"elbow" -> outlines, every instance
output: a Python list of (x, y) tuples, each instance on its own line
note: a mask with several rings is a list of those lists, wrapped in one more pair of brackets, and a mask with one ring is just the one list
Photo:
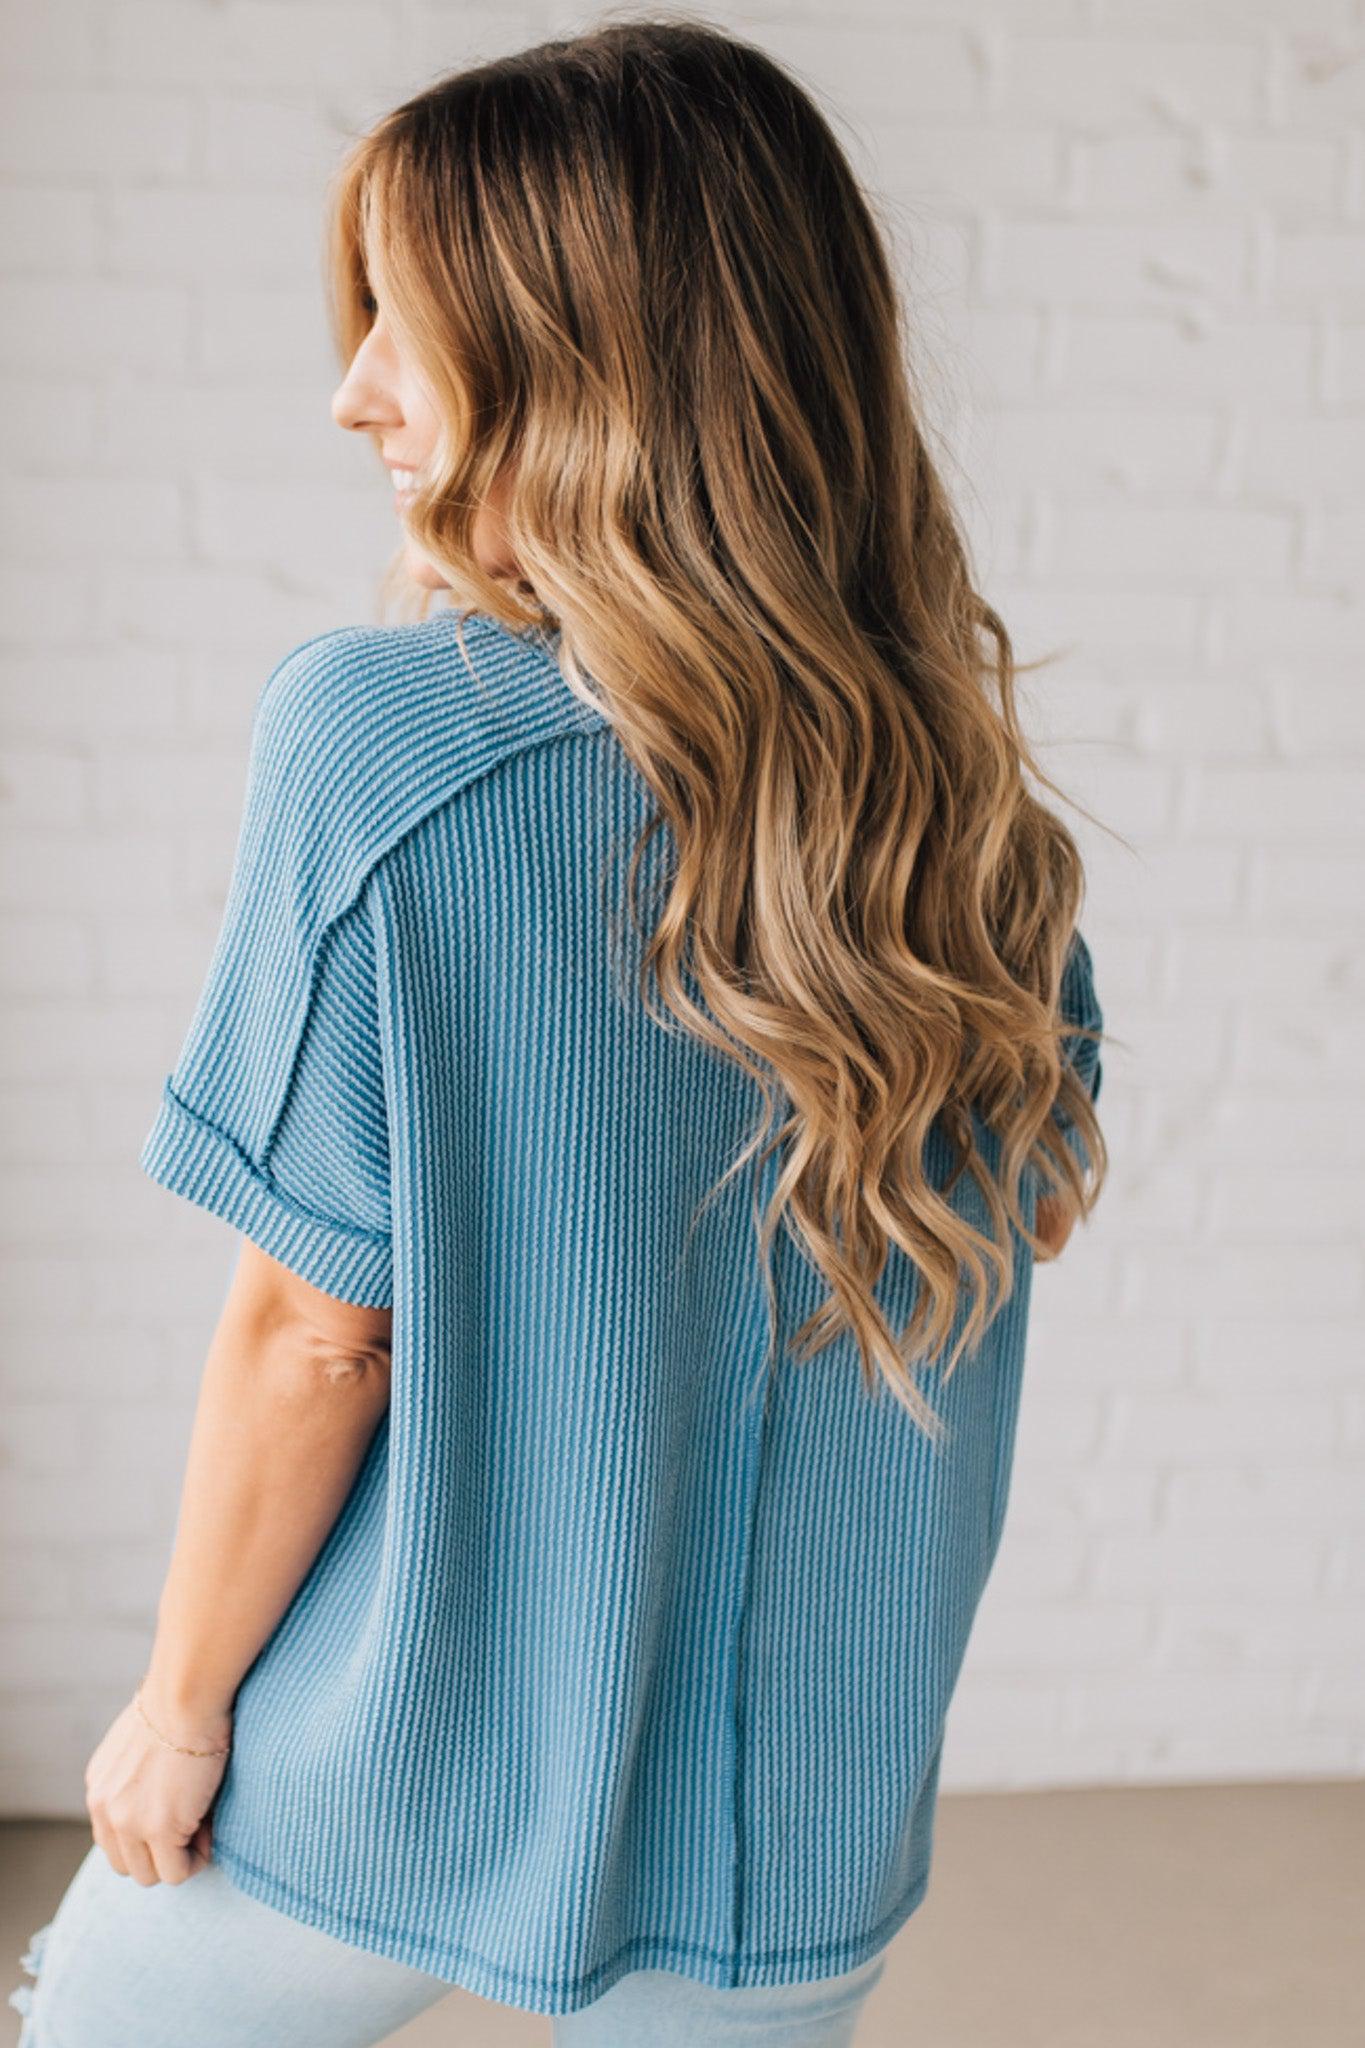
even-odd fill
[(289, 1363), (288, 1377), (312, 1389), (318, 1385), (387, 1399), (390, 1381), (391, 1345), (387, 1311), (357, 1310), (339, 1302), (332, 1305), (335, 1312), (295, 1314), (282, 1318), (277, 1331), (277, 1353)]
[(386, 1346), (340, 1342), (319, 1336), (316, 1331), (297, 1328), (281, 1330), (271, 1350), (263, 1384), (283, 1415), (314, 1426), (323, 1416), (364, 1418), (367, 1425), (378, 1420), (389, 1406), (391, 1395), (390, 1357)]
[(229, 1311), (264, 1344), (293, 1360), (303, 1360), (330, 1382), (341, 1385), (388, 1375), (392, 1326), (392, 1308), (358, 1305), (330, 1295), (268, 1255), (247, 1238), (243, 1243), (227, 1306)]
[(366, 1345), (324, 1345), (317, 1351), (314, 1361), (315, 1374), (329, 1386), (341, 1389), (364, 1390), (387, 1403), (390, 1390), (390, 1352), (387, 1343), (376, 1342)]

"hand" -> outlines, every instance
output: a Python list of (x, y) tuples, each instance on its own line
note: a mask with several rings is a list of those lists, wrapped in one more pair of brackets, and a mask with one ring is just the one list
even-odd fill
[[(211, 1861), (211, 1806), (227, 1766), (227, 1755), (195, 1757), (167, 1748), (147, 1726), (132, 1700), (116, 1718), (86, 1765), (86, 1799), (94, 1838), (115, 1870), (145, 1885), (182, 1882)], [(159, 1709), (145, 1689), (144, 1703), (153, 1722), (170, 1741), (188, 1748), (221, 1749), (231, 1743), (232, 1714), (209, 1714), (191, 1724)]]

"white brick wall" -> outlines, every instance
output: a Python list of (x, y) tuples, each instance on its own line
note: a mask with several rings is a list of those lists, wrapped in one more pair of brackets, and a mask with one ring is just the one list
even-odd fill
[[(1024, 1417), (1004, 1541), (954, 1705), (944, 1782), (976, 1786), (1353, 1772), (1365, 1765), (1365, 1091), (1360, 1083), (1365, 986), (1365, 610), (1365, 20), (1350, 0), (1011, 0), (772, 0), (730, 20), (790, 63), (828, 102), (894, 233), (912, 309), (917, 375), (973, 538), (981, 578), (1027, 659), (1063, 653), (1020, 685), (1049, 770), (1121, 840), (1071, 812), (1091, 866), (1088, 926), (1111, 1028), (1103, 1102), (1115, 1166), (1103, 1207), (1057, 1266), (1038, 1270)], [(250, 703), (280, 651), (327, 624), (368, 615), (393, 526), (366, 451), (335, 432), (319, 273), (322, 186), (344, 136), (436, 70), (583, 22), (553, 10), (259, 0), (52, 0), (4, 7), (0, 230), (5, 255), (3, 587), (6, 1119), (0, 1810), (79, 1814), (82, 1763), (142, 1667), (169, 1545), (196, 1381), (233, 1252), (229, 1234), (144, 1181), (134, 1159), (216, 929), (235, 829)]]

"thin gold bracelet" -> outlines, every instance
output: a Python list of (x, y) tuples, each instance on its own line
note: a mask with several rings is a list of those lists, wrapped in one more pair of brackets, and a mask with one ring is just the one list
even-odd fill
[(218, 1749), (199, 1749), (187, 1748), (170, 1742), (151, 1722), (147, 1716), (141, 1702), (141, 1681), (134, 1695), (134, 1703), (142, 1719), (154, 1736), (165, 1746), (180, 1753), (193, 1756), (224, 1756), (230, 1754), (230, 1747)]

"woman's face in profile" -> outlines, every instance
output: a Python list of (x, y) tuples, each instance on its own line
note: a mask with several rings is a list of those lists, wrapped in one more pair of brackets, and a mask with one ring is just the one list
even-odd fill
[[(332, 415), (341, 428), (374, 435), (384, 460), (394, 474), (394, 508), (400, 520), (411, 495), (410, 484), (437, 447), (440, 420), (425, 387), (389, 329), (382, 306), (332, 399)], [(506, 546), (498, 493), (480, 508), (473, 529), (474, 549), (480, 568), (492, 578), (517, 577), (518, 565)], [(408, 538), (405, 565), (414, 580), (429, 588), (447, 588), (445, 576)]]

